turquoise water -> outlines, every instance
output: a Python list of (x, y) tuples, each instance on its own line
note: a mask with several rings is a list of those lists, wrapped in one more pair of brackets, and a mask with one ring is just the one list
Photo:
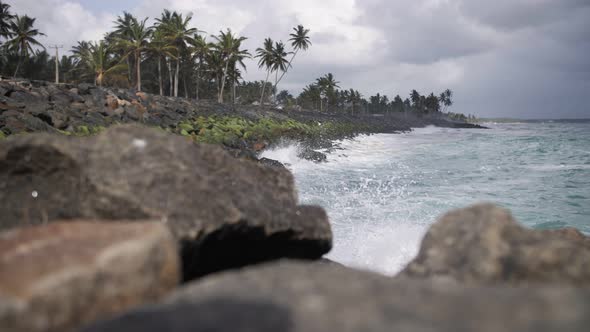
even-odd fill
[(416, 130), (410, 133), (364, 136), (353, 140), (341, 142), (341, 149), (329, 154), (329, 162), (320, 165), (296, 159), (296, 146), (267, 152), (266, 156), (288, 163), (296, 178), (300, 199), (304, 203), (321, 205), (328, 211), (335, 235), (335, 247), (328, 257), (348, 265), (394, 274), (415, 256), (422, 237), (429, 226), (445, 211), (483, 201), (493, 202), (510, 209), (518, 221), (530, 227), (547, 229), (572, 226), (590, 234), (590, 123), (520, 123), (516, 124), (488, 124), (493, 128), (489, 130), (450, 129), (430, 127)]

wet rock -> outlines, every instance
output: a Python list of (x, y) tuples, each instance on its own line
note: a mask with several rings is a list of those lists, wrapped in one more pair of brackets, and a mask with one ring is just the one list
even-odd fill
[(394, 279), (367, 272), (357, 271), (332, 264), (317, 263), (279, 262), (209, 277), (179, 289), (161, 304), (137, 310), (87, 328), (84, 332), (141, 332), (238, 331), (306, 331), (447, 331), (451, 332), (468, 331), (494, 332), (499, 331), (586, 331), (589, 323), (587, 315), (590, 309), (590, 291), (561, 288), (471, 287), (467, 288), (451, 287), (423, 280)]
[(548, 283), (590, 286), (590, 241), (582, 234), (574, 230), (554, 231), (543, 231), (524, 228), (518, 224), (507, 210), (488, 204), (482, 204), (448, 213), (432, 226), (424, 238), (417, 258), (409, 264), (402, 274), (411, 277), (437, 277), (448, 278), (469, 284), (488, 283), (506, 283), (517, 284)]
[(0, 234), (0, 311), (0, 324), (3, 332), (69, 331), (100, 318), (105, 318), (141, 304), (145, 304), (159, 299), (177, 285), (179, 278), (179, 265), (175, 241), (165, 226), (155, 222), (110, 223), (71, 221), (54, 223), (44, 226), (28, 227), (6, 232)]
[(327, 156), (323, 153), (314, 150), (309, 148), (303, 148), (298, 154), (298, 158), (304, 159), (316, 162), (327, 162)]
[(280, 162), (279, 161), (267, 158), (261, 158), (257, 161), (261, 164), (266, 166), (275, 167), (286, 169), (285, 165), (284, 165)]
[(299, 205), (292, 176), (287, 170), (261, 166), (250, 161), (233, 158), (217, 146), (195, 144), (186, 138), (139, 126), (112, 127), (99, 135), (85, 138), (69, 138), (56, 135), (30, 135), (19, 137), (0, 143), (0, 228), (4, 229), (62, 219), (83, 218), (112, 220), (127, 219), (158, 219), (169, 226), (181, 245), (186, 279), (225, 269), (283, 257), (317, 259), (330, 250), (332, 238), (330, 226), (325, 212), (322, 208)]

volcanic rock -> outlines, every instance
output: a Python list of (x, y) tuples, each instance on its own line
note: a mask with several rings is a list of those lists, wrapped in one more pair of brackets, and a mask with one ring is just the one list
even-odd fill
[(176, 244), (168, 229), (162, 224), (150, 222), (114, 223), (71, 221), (13, 230), (0, 234), (0, 324), (2, 332), (59, 331), (69, 331), (96, 319), (105, 318), (135, 306), (157, 300), (177, 285), (180, 275)]
[(98, 135), (84, 138), (70, 138), (57, 135), (37, 134), (16, 137), (0, 142), (0, 229), (73, 218), (110, 220), (131, 219), (155, 219), (167, 224), (179, 242), (182, 249), (185, 278), (189, 279), (220, 270), (283, 257), (317, 259), (330, 250), (332, 238), (331, 229), (325, 212), (322, 208), (299, 205), (292, 175), (284, 168), (260, 166), (255, 162), (233, 158), (217, 146), (195, 144), (183, 137), (172, 135), (160, 130), (131, 125), (111, 128)]
[(590, 291), (547, 287), (531, 289), (524, 287), (454, 287), (425, 280), (394, 279), (367, 272), (358, 271), (332, 264), (291, 262), (279, 262), (211, 276), (177, 290), (161, 304), (140, 309), (87, 328), (83, 332), (181, 332), (204, 331), (218, 332), (275, 331), (305, 332), (326, 331), (426, 331), (451, 332), (474, 331), (486, 332), (509, 331), (587, 331), (589, 320), (587, 314), (590, 310)]
[(514, 219), (508, 210), (489, 204), (482, 204), (465, 209), (453, 211), (443, 216), (428, 232), (423, 241), (417, 258), (409, 264), (402, 274), (411, 277), (435, 277), (448, 278), (469, 284), (486, 283), (510, 283), (515, 284), (546, 283), (567, 284), (579, 286), (590, 286), (590, 240), (578, 231), (570, 229), (555, 231), (534, 230), (520, 226)]

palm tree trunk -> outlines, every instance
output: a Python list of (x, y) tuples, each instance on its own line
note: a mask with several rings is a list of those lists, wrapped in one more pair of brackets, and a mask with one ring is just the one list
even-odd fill
[(296, 56), (299, 50), (298, 48), (294, 53), (291, 59), (290, 60), (286, 70), (285, 70), (281, 76), (278, 80), (277, 84), (280, 83), (280, 82), (286, 74), (291, 66), (292, 62)]
[(219, 91), (218, 102), (220, 103), (224, 103), (223, 94), (225, 86), (226, 76), (227, 78), (227, 72), (229, 68), (229, 58), (226, 63), (222, 77), (221, 86), (220, 93)]
[(16, 77), (20, 68), (21, 62), (22, 62), (22, 58), (20, 56), (19, 59), (17, 63), (17, 66), (15, 72), (13, 76), (13, 78), (17, 78)]
[(103, 73), (99, 73), (97, 76), (96, 81), (98, 85), (102, 87), (103, 79), (103, 75), (104, 77)]
[(270, 73), (270, 67), (267, 71), (267, 74), (266, 79), (262, 88), (262, 92), (261, 96), (260, 105), (263, 105), (263, 100), (265, 92), (269, 77)]
[(278, 69), (275, 73), (275, 83), (273, 91), (273, 103), (277, 104), (276, 103), (277, 101), (276, 98), (277, 92), (278, 76)]
[(159, 56), (158, 59), (158, 72), (159, 84), (159, 88), (160, 96), (163, 96), (163, 83), (161, 65), (161, 56)]
[(187, 98), (188, 100), (189, 96), (186, 82), (186, 75), (183, 75), (183, 82), (184, 94), (184, 98)]
[(169, 76), (169, 95), (172, 96), (173, 94), (173, 85), (174, 85), (172, 68), (171, 63), (171, 59), (167, 59), (167, 64)]
[(199, 73), (201, 64), (199, 62), (199, 66), (197, 68), (195, 78), (195, 86), (196, 84), (195, 93), (195, 100), (199, 101), (199, 81), (200, 81), (199, 77)]
[(141, 56), (139, 52), (137, 53), (136, 54), (136, 63), (137, 73), (136, 71), (137, 77), (137, 91), (141, 91), (141, 63), (140, 58)]
[[(132, 69), (131, 62), (129, 57), (127, 57), (126, 60), (128, 71), (128, 79), (131, 84), (132, 81)], [(123, 57), (125, 53), (123, 51)]]
[(232, 90), (232, 94), (233, 104), (236, 104), (236, 84), (234, 80)]
[(178, 89), (179, 79), (180, 63), (180, 59), (177, 59), (176, 64), (176, 68), (174, 84), (174, 97), (178, 97)]

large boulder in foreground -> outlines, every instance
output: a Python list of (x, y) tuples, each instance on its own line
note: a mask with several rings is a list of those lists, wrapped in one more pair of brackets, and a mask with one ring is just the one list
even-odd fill
[(0, 229), (40, 223), (47, 221), (76, 218), (110, 220), (129, 219), (156, 219), (169, 226), (182, 247), (185, 278), (188, 279), (224, 269), (282, 257), (307, 258), (318, 258), (330, 250), (332, 237), (327, 215), (321, 207), (299, 206), (292, 176), (287, 170), (259, 165), (253, 162), (233, 158), (217, 146), (195, 144), (182, 137), (172, 135), (158, 129), (130, 125), (113, 127), (96, 136), (83, 138), (69, 138), (57, 135), (37, 134), (16, 137), (0, 142)]
[(215, 332), (278, 331), (303, 332), (326, 331), (447, 331), (451, 332), (472, 331), (488, 332), (507, 331), (588, 331), (588, 314), (590, 310), (590, 291), (559, 288), (468, 287), (464, 288), (434, 283), (428, 280), (394, 279), (367, 272), (358, 271), (331, 264), (288, 262), (279, 262), (211, 276), (179, 289), (162, 304), (137, 310), (87, 328), (83, 332), (182, 332), (205, 331)]
[(453, 211), (445, 215), (430, 228), (423, 241), (418, 255), (401, 274), (410, 277), (427, 277), (446, 278), (466, 283), (494, 283), (507, 282), (515, 284), (524, 283), (555, 283), (582, 286), (590, 286), (590, 239), (575, 229), (544, 231), (524, 228), (515, 221), (508, 210), (489, 204), (482, 204), (465, 209)]
[(180, 279), (180, 267), (175, 240), (167, 228), (159, 223), (147, 222), (118, 223), (78, 222), (56, 223), (45, 226), (28, 227), (0, 233), (0, 324), (2, 332), (69, 331), (89, 322), (122, 312), (134, 306), (156, 301), (176, 286)]

